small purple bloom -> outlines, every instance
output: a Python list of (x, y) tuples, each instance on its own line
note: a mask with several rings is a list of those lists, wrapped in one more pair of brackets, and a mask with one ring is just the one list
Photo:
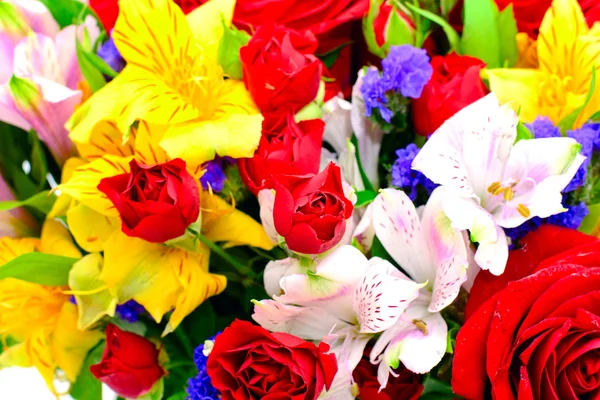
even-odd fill
[[(201, 344), (195, 349), (193, 358), (197, 368), (198, 374), (188, 380), (188, 384), (187, 391), (189, 400), (216, 400), (220, 399), (220, 392), (212, 385), (210, 377), (206, 370), (206, 366), (208, 357), (204, 355), (204, 344)], [(209, 340), (214, 342), (220, 333), (220, 332), (208, 339)]]
[(424, 87), (430, 79), (433, 73), (433, 69), (430, 64), (426, 51), (409, 45), (403, 45), (401, 46), (392, 46), (386, 58), (382, 61), (383, 73), (382, 79), (386, 90), (390, 90), (399, 91), (403, 96), (411, 98), (419, 98)]
[(544, 138), (557, 137), (561, 137), (559, 128), (555, 126), (551, 120), (547, 117), (538, 117), (530, 124), (525, 124), (530, 130), (533, 134), (535, 139)]
[(209, 186), (214, 192), (219, 192), (223, 190), (226, 176), (223, 170), (223, 163), (224, 159), (218, 158), (205, 164), (204, 167), (206, 170), (200, 179), (200, 181), (204, 190), (208, 190)]
[(116, 72), (121, 72), (124, 68), (126, 64), (119, 51), (116, 47), (111, 32), (111, 36), (98, 50), (97, 55), (104, 61)]
[(429, 195), (435, 188), (437, 186), (422, 173), (411, 169), (412, 162), (420, 150), (415, 144), (409, 144), (406, 148), (397, 150), (396, 154), (398, 157), (392, 167), (392, 185), (401, 188), (406, 192), (410, 199), (414, 201), (417, 196), (417, 186), (422, 185)]
[(361, 86), (361, 94), (365, 104), (367, 118), (372, 116), (373, 109), (379, 109), (381, 115), (383, 119), (389, 122), (393, 116), (393, 112), (384, 105), (387, 104), (387, 99), (385, 95), (385, 91), (377, 69), (369, 69), (364, 76), (362, 85)]
[(117, 306), (116, 311), (122, 319), (128, 322), (133, 323), (138, 321), (141, 314), (142, 314), (146, 311), (143, 306), (133, 300), (131, 300), (123, 304)]

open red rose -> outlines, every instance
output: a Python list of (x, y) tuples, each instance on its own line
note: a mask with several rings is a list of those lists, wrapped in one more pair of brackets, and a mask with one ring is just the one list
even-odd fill
[(129, 236), (138, 237), (150, 242), (160, 243), (182, 236), (190, 224), (196, 221), (199, 215), (200, 203), (198, 184), (186, 170), (186, 163), (180, 159), (175, 159), (165, 163), (151, 166), (142, 165), (135, 160), (130, 161), (131, 172), (111, 177), (102, 179), (98, 187), (112, 202), (120, 214), (123, 232)]
[(253, 158), (239, 159), (239, 167), (241, 178), (255, 196), (260, 190), (265, 188), (265, 184), (273, 174), (285, 174), (294, 175), (315, 174), (319, 170), (324, 123), (321, 119), (308, 120), (295, 123), (293, 113), (283, 115), (265, 115), (261, 140)]
[(412, 100), (413, 110), (413, 120), (416, 132), (420, 135), (426, 136), (433, 133), (444, 122), (458, 111), (483, 97), (487, 94), (487, 90), (480, 77), (480, 71), (485, 65), (481, 60), (467, 56), (461, 56), (453, 53), (443, 56), (433, 56), (431, 63), (433, 70), (433, 75), (424, 88), (420, 98)]
[(106, 328), (106, 345), (100, 363), (91, 366), (90, 370), (95, 377), (107, 385), (119, 395), (128, 398), (136, 398), (149, 392), (155, 383), (164, 375), (164, 371), (158, 362), (159, 352), (155, 345), (142, 336), (129, 332), (123, 331), (113, 324), (108, 324)]
[(337, 371), (337, 362), (334, 354), (325, 354), (329, 349), (328, 344), (322, 343), (318, 347), (311, 343), (286, 333), (271, 333), (263, 328), (244, 321), (236, 320), (217, 337), (207, 362), (207, 372), (214, 387), (220, 391), (223, 400), (278, 399), (295, 399), (316, 400), (322, 391), (329, 388)]
[(331, 163), (323, 171), (316, 175), (278, 175), (274, 177), (273, 187), (276, 192), (273, 211), (274, 225), (277, 233), (285, 238), (288, 248), (299, 253), (312, 254), (320, 254), (330, 249), (340, 242), (344, 234), (346, 226), (346, 220), (352, 216), (353, 210), (353, 203), (345, 197), (342, 184), (341, 171), (338, 165)]
[(317, 46), (316, 38), (308, 30), (301, 33), (279, 25), (270, 24), (259, 27), (249, 43), (240, 49), (240, 57), (242, 64), (244, 83), (258, 106), (263, 113), (276, 112), (297, 111), (316, 98), (319, 88), (322, 71), (322, 63), (313, 54)]
[(371, 348), (367, 347), (364, 352), (363, 357), (353, 372), (353, 378), (358, 387), (358, 400), (395, 400), (399, 399), (406, 400), (417, 400), (422, 392), (424, 388), (421, 382), (420, 375), (416, 374), (409, 370), (402, 364), (394, 370), (394, 375), (390, 376), (386, 387), (380, 391), (380, 385), (377, 379), (378, 365), (372, 364), (369, 360), (369, 355)]
[(549, 225), (545, 225), (524, 239), (522, 249), (511, 252), (505, 273), (497, 278), (483, 270), (475, 280), (467, 307), (468, 320), (458, 334), (454, 356), (452, 385), (455, 393), (469, 399), (491, 398), (501, 400), (522, 399), (545, 400), (596, 398), (600, 393), (600, 241), (576, 231)]

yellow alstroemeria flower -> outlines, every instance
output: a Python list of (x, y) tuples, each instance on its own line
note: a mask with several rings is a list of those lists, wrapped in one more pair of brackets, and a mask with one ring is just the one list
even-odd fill
[(214, 158), (216, 154), (238, 158), (252, 156), (260, 141), (262, 117), (242, 82), (226, 77), (217, 60), (217, 49), (223, 33), (223, 23), (230, 25), (236, 0), (212, 0), (189, 14), (187, 19), (179, 8), (169, 0), (120, 0), (120, 14), (113, 32), (114, 42), (128, 65), (115, 79), (95, 94), (76, 112), (67, 125), (74, 141), (83, 142), (98, 122), (104, 120), (114, 121), (122, 132), (127, 132), (131, 124), (138, 119), (165, 126), (164, 136), (160, 138), (160, 145), (171, 158), (182, 158), (188, 163), (200, 164)]
[[(74, 203), (66, 213), (68, 224), (78, 244), (86, 250), (94, 253), (85, 257), (74, 266), (71, 275), (75, 280), (70, 285), (82, 294), (76, 298), (80, 311), (80, 326), (88, 327), (104, 315), (113, 311), (115, 298), (120, 304), (132, 299), (143, 305), (158, 323), (167, 312), (174, 309), (164, 334), (173, 331), (185, 317), (209, 297), (220, 293), (226, 286), (226, 277), (209, 272), (209, 249), (201, 243), (190, 238), (170, 246), (147, 242), (141, 239), (126, 236), (120, 229), (119, 215), (112, 203), (97, 187), (101, 179), (129, 172), (129, 161), (134, 158), (147, 165), (164, 163), (172, 159), (159, 144), (165, 130), (164, 126), (151, 124), (142, 120), (123, 146), (117, 129), (111, 123), (97, 124), (86, 141), (76, 137), (75, 143), (82, 156), (91, 161), (74, 169), (70, 177), (58, 187), (62, 194), (72, 199)], [(201, 231), (209, 240), (223, 242), (229, 245), (249, 245), (269, 250), (274, 246), (260, 224), (219, 197), (203, 191), (201, 195), (202, 225)], [(198, 180), (202, 171), (201, 166), (188, 163), (188, 170)], [(86, 292), (94, 295), (94, 299), (86, 299)]]
[[(585, 104), (591, 85), (593, 70), (600, 66), (600, 24), (596, 24), (591, 30), (588, 26), (577, 0), (554, 0), (541, 25), (537, 45), (539, 69), (489, 69), (482, 72), (488, 77), (491, 90), (496, 93), (502, 103), (511, 102), (516, 110), (520, 109), (520, 119), (525, 122), (531, 122), (538, 116), (547, 116), (556, 124)], [(578, 128), (589, 119), (592, 114), (600, 109), (600, 85), (597, 79), (594, 91), (589, 102), (581, 112), (575, 122), (574, 128)]]
[[(68, 287), (51, 287), (12, 278), (0, 279), (0, 336), (5, 339), (8, 335), (19, 343), (5, 349), (0, 355), (0, 368), (13, 366), (36, 367), (43, 377), (51, 391), (58, 395), (54, 385), (57, 369), (61, 370), (70, 382), (75, 381), (87, 354), (104, 336), (100, 331), (82, 331), (77, 328), (77, 310), (75, 305), (69, 302)], [(20, 255), (35, 251), (77, 258), (82, 256), (74, 244), (66, 228), (59, 221), (47, 220), (44, 225), (40, 239), (27, 238), (13, 239), (6, 237), (0, 239), (0, 267)]]

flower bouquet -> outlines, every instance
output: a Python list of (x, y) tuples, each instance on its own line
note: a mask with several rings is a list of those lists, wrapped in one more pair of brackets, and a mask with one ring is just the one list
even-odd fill
[(35, 367), (57, 399), (66, 394), (77, 400), (100, 400), (106, 384), (122, 399), (170, 400), (247, 399), (497, 399), (595, 399), (600, 397), (600, 147), (600, 3), (592, 0), (305, 0), (55, 0), (3, 0), (0, 9), (0, 367)]

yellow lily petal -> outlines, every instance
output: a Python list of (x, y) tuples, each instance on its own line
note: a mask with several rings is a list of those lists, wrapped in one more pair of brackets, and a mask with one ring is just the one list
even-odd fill
[(567, 70), (573, 64), (574, 48), (580, 35), (585, 35), (588, 31), (588, 27), (583, 14), (577, 0), (554, 0), (551, 6), (546, 13), (540, 27), (540, 33), (538, 37), (538, 54), (540, 66), (542, 70), (547, 72), (562, 75), (560, 76), (572, 75), (572, 71)]
[(76, 306), (68, 302), (63, 305), (57, 326), (52, 338), (52, 352), (57, 365), (65, 374), (69, 381), (74, 382), (79, 374), (82, 365), (88, 353), (104, 336), (102, 332), (98, 331), (82, 331), (77, 328), (77, 311)]
[(204, 52), (210, 52), (215, 57), (221, 39), (223, 35), (223, 26), (230, 26), (232, 22), (236, 0), (212, 0), (205, 3), (187, 15), (187, 20), (194, 36)]
[(43, 378), (50, 390), (55, 394), (57, 394), (54, 384), (56, 365), (53, 357), (50, 338), (50, 332), (44, 329), (37, 329), (24, 342), (27, 354), (29, 355), (32, 365), (35, 366), (38, 371)]
[(161, 164), (170, 160), (163, 148), (159, 144), (167, 127), (165, 126), (151, 124), (142, 120), (140, 122), (136, 136), (135, 153), (136, 159), (147, 165)]
[(19, 343), (4, 349), (2, 353), (0, 353), (0, 368), (13, 367), (32, 367), (32, 361), (27, 352), (27, 347), (26, 349), (25, 343)]
[(128, 139), (124, 142), (122, 133), (114, 122), (106, 121), (107, 120), (98, 122), (91, 131), (83, 131), (79, 130), (70, 134), (69, 136), (76, 146), (81, 156), (90, 161), (97, 159), (109, 154), (112, 155), (124, 157), (132, 156), (134, 152), (134, 147), (135, 135), (128, 135)]
[(538, 95), (538, 89), (540, 85), (541, 75), (537, 70), (529, 69), (487, 69), (482, 72), (489, 81), (490, 88), (497, 96), (501, 104), (509, 103), (514, 110), (519, 112), (519, 119), (525, 122), (531, 122), (537, 117), (539, 104)]
[(522, 32), (517, 34), (516, 39), (517, 43), (518, 55), (517, 63), (515, 64), (514, 68), (539, 68), (537, 45), (537, 40), (531, 39), (527, 33)]
[(32, 252), (38, 248), (40, 243), (39, 239), (31, 238), (20, 238), (2, 237), (0, 240), (0, 267), (20, 255)]
[(272, 249), (274, 245), (261, 224), (246, 214), (236, 209), (217, 195), (212, 195), (207, 192), (203, 192), (201, 201), (203, 213), (202, 216), (202, 232), (208, 239), (214, 242), (226, 242), (225, 247), (230, 247), (240, 245), (248, 245), (268, 250)]
[(58, 188), (61, 192), (71, 196), (90, 208), (104, 215), (111, 216), (119, 216), (118, 212), (106, 195), (98, 190), (97, 186), (103, 178), (114, 176), (130, 172), (129, 163), (132, 157), (125, 158), (109, 155), (102, 158), (97, 159), (76, 169), (73, 174), (70, 180), (58, 186)]
[[(117, 303), (117, 299), (110, 293), (104, 282), (100, 280), (100, 275), (103, 263), (103, 257), (98, 253), (93, 253), (87, 255), (74, 264), (69, 274), (69, 285), (72, 291), (76, 292), (75, 296), (79, 315), (77, 327), (81, 330), (87, 329), (105, 315), (114, 316)], [(77, 292), (88, 292), (92, 294), (77, 294)], [(101, 290), (104, 286), (105, 290)]]
[(174, 268), (182, 264), (184, 259), (188, 262), (192, 262), (193, 257), (185, 251), (158, 244), (150, 243), (140, 239), (128, 237), (120, 231), (116, 231), (105, 244), (104, 264), (100, 278), (117, 297), (120, 304), (132, 299), (143, 305), (153, 318), (159, 323), (163, 315), (172, 309), (175, 305), (182, 288), (174, 272)]
[(106, 216), (99, 213), (88, 207), (83, 204), (80, 204), (71, 208), (67, 213), (67, 223), (73, 236), (80, 247), (89, 252), (100, 252), (104, 249), (104, 245), (106, 241), (115, 230), (120, 229), (121, 223), (119, 218)]
[(43, 226), (40, 241), (40, 252), (58, 255), (68, 257), (79, 258), (81, 257), (81, 253), (73, 242), (71, 235), (65, 226), (56, 220), (46, 220)]
[(225, 289), (227, 282), (226, 278), (221, 275), (213, 274), (208, 272), (209, 254), (209, 250), (203, 246), (199, 246), (199, 251), (193, 254), (194, 262), (184, 262), (174, 267), (174, 271), (183, 289), (182, 293), (178, 296), (174, 312), (171, 316), (163, 334), (163, 336), (175, 330), (182, 320), (209, 297), (219, 294)]
[[(56, 200), (46, 218), (49, 219), (65, 216), (67, 211), (70, 207), (73, 200), (71, 196), (61, 193)], [(62, 171), (61, 182), (64, 183), (68, 181), (72, 175), (73, 171), (87, 162), (82, 159), (76, 157), (72, 157), (67, 160), (64, 165)]]

